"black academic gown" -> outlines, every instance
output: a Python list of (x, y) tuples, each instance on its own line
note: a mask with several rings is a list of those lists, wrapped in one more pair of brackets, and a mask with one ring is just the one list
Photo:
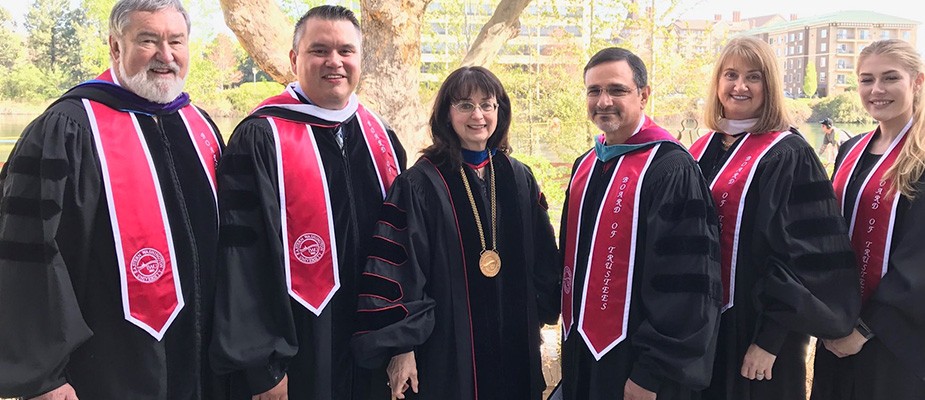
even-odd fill
[(136, 114), (152, 157), (166, 206), (185, 305), (160, 341), (123, 318), (119, 268), (101, 172), (89, 120), (79, 98), (89, 98), (113, 106), (125, 105), (106, 93), (84, 87), (72, 90), (31, 123), (26, 129), (1, 174), (3, 195), (0, 210), (0, 397), (38, 395), (70, 382), (80, 399), (156, 399), (161, 400), (222, 398), (224, 388), (214, 380), (207, 358), (207, 342), (211, 335), (217, 229), (215, 198), (197, 152), (178, 113), (163, 115), (156, 120), (148, 115)]
[[(762, 399), (775, 400), (805, 399), (805, 358), (809, 335), (825, 338), (843, 337), (856, 324), (860, 303), (858, 276), (847, 233), (847, 227), (840, 215), (832, 187), (812, 149), (802, 136), (796, 133), (779, 141), (757, 164), (754, 177), (746, 193), (740, 233), (735, 280), (734, 306), (722, 314), (713, 379), (709, 388), (704, 393), (705, 399), (752, 400)], [(753, 381), (741, 376), (741, 367), (746, 351), (752, 343), (777, 356), (772, 369), (772, 380)], [(732, 151), (723, 151), (720, 135), (715, 135), (698, 163), (709, 183)]]
[[(632, 294), (630, 301), (627, 337), (596, 362), (577, 328), (582, 298), (581, 282), (585, 280), (594, 223), (608, 184), (614, 172), (616, 159), (604, 163), (596, 161), (589, 181), (581, 218), (572, 304), (575, 322), (562, 346), (562, 390), (565, 399), (578, 400), (622, 399), (627, 378), (657, 394), (659, 400), (695, 399), (696, 391), (709, 383), (722, 294), (721, 290), (717, 216), (708, 188), (691, 156), (679, 145), (663, 142), (644, 177), (639, 200), (639, 222)], [(568, 212), (563, 212), (559, 247), (564, 249), (568, 223)], [(568, 211), (569, 201), (578, 201), (580, 194), (568, 192), (564, 209)], [(574, 163), (573, 172), (583, 156)]]
[[(218, 171), (221, 224), (219, 260), (224, 268), (219, 275), (216, 314), (216, 330), (212, 348), (213, 359), (219, 372), (245, 371), (241, 380), (243, 398), (270, 390), (288, 373), (289, 398), (295, 400), (337, 400), (361, 398), (368, 380), (367, 373), (355, 367), (349, 348), (349, 340), (355, 329), (357, 300), (356, 283), (366, 257), (369, 239), (383, 198), (376, 173), (358, 121), (355, 116), (344, 122), (344, 150), (339, 149), (333, 128), (312, 127), (327, 178), (334, 223), (341, 286), (320, 315), (316, 316), (287, 293), (283, 261), (275, 141), (267, 119), (252, 115), (240, 123), (234, 132)], [(297, 112), (273, 107), (261, 109), (258, 113), (301, 122), (331, 126), (336, 123)], [(405, 153), (393, 131), (387, 129), (402, 170), (405, 164)]]
[[(519, 162), (499, 152), (493, 159), (496, 175), (498, 247), (502, 265), (498, 276), (489, 279), (480, 272), (478, 261), (482, 248), (472, 209), (459, 170), (444, 164), (437, 166), (424, 157), (396, 180), (383, 207), (366, 269), (360, 285), (359, 330), (353, 341), (354, 352), (362, 365), (369, 367), (385, 365), (394, 355), (414, 350), (420, 390), (416, 395), (409, 389), (405, 394), (408, 399), (452, 400), (539, 399), (546, 388), (542, 373), (540, 349), (540, 328), (543, 323), (554, 324), (558, 315), (560, 270), (556, 265), (557, 251), (543, 196), (529, 169)], [(487, 189), (490, 171), (483, 183), (467, 165), (465, 169), (478, 209), (487, 245), (491, 246), (491, 223)], [(387, 400), (388, 389), (383, 381), (379, 384)]]
[[(925, 176), (917, 182), (919, 197), (912, 201), (904, 196), (900, 199), (893, 229), (888, 268), (879, 285), (862, 309), (861, 318), (875, 334), (856, 355), (840, 359), (820, 345), (816, 351), (812, 400), (876, 400), (925, 399), (925, 306), (925, 246), (921, 245), (925, 233), (925, 203), (921, 199), (925, 186)], [(855, 174), (849, 178), (846, 194), (844, 216), (849, 221), (863, 181), (881, 156), (865, 152)], [(837, 158), (836, 171), (848, 150), (865, 135), (859, 135), (844, 145)]]

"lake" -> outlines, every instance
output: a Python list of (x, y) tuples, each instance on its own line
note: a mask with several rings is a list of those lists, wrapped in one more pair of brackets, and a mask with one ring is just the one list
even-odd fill
[[(36, 115), (0, 115), (0, 162), (5, 162), (13, 146), (25, 127)], [(822, 143), (823, 133), (819, 124), (814, 121), (812, 123), (808, 122), (799, 127), (809, 143), (815, 148), (819, 148)], [(223, 135), (226, 141), (241, 118), (229, 118), (213, 118)], [(853, 134), (871, 131), (876, 125), (870, 124), (841, 124), (837, 126)], [(670, 132), (677, 132), (680, 127), (667, 127)], [(688, 140), (685, 134), (684, 142)]]

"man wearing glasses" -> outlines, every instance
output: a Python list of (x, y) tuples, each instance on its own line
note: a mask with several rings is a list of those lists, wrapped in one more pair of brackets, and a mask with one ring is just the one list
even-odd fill
[(354, 93), (360, 78), (362, 37), (355, 14), (343, 7), (326, 5), (310, 9), (296, 24), (290, 61), (298, 82), (289, 85), (282, 94), (266, 100), (236, 128), (218, 172), (221, 223), (217, 304), (212, 355), (219, 372), (243, 371), (248, 391), (258, 399), (361, 399), (361, 390), (368, 385), (366, 374), (354, 366), (348, 342), (355, 330), (357, 303), (356, 281), (366, 257), (366, 248), (386, 191), (405, 164), (405, 153), (393, 131), (360, 103)]
[(562, 291), (563, 340), (562, 351), (562, 382), (557, 393), (566, 399), (684, 399), (710, 382), (721, 296), (717, 217), (708, 187), (692, 157), (672, 136), (643, 113), (650, 94), (645, 66), (637, 56), (622, 48), (607, 48), (594, 55), (584, 69), (588, 117), (602, 132), (595, 139), (594, 148), (576, 160), (567, 194), (560, 233), (560, 248), (564, 256)]

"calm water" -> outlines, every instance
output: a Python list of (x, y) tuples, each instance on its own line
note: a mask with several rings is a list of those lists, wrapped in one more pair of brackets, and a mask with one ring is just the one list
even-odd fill
[[(5, 161), (13, 145), (23, 130), (35, 116), (33, 115), (0, 115), (0, 162)], [(819, 124), (813, 123), (805, 123), (799, 128), (810, 144), (816, 148), (820, 147), (822, 142), (823, 133)], [(214, 118), (226, 141), (230, 135), (234, 127), (240, 120), (240, 118)], [(875, 125), (842, 124), (837, 126), (846, 130), (852, 134), (863, 132), (867, 132), (873, 129)], [(669, 131), (674, 132), (678, 131), (680, 127), (668, 127)], [(681, 139), (686, 142), (688, 138)]]

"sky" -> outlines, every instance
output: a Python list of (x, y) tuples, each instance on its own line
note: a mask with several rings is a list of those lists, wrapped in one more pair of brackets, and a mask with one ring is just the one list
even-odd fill
[[(689, 19), (713, 19), (715, 14), (721, 14), (725, 20), (731, 20), (733, 11), (740, 11), (742, 18), (747, 18), (775, 14), (779, 14), (787, 18), (794, 13), (801, 18), (844, 10), (867, 10), (914, 20), (921, 23), (917, 37), (919, 53), (925, 55), (925, 12), (921, 6), (916, 5), (914, 0), (887, 0), (882, 3), (872, 0), (773, 0), (769, 1), (753, 0), (680, 0), (678, 17)], [(19, 22), (23, 17), (32, 4), (30, 0), (4, 1), (1, 6), (7, 8)], [(214, 27), (213, 32), (227, 32), (219, 16), (214, 23), (220, 26)], [(657, 8), (667, 0), (636, 0), (641, 4), (654, 2)], [(214, 0), (217, 8), (219, 0)], [(70, 0), (76, 4), (79, 0)]]

